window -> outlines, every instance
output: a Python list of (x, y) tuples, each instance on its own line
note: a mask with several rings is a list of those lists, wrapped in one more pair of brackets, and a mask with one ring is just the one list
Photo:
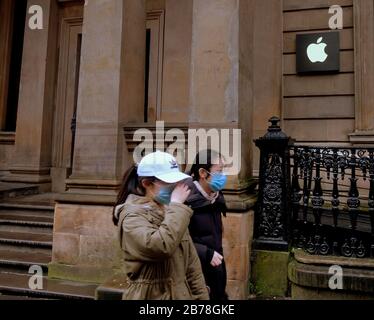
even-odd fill
[[(1, 11), (5, 15), (10, 15), (13, 17), (7, 17), (10, 25), (7, 31), (9, 43), (6, 46), (8, 50), (3, 51), (4, 56), (3, 61), (8, 64), (3, 70), (6, 70), (5, 74), (2, 95), (3, 95), (2, 99), (1, 126), (0, 130), (12, 132), (16, 130), (16, 123), (21, 71), (23, 48), (25, 24), (27, 8), (27, 0), (18, 0), (13, 3), (8, 5), (7, 10)], [(6, 1), (3, 2), (3, 10), (7, 6)]]

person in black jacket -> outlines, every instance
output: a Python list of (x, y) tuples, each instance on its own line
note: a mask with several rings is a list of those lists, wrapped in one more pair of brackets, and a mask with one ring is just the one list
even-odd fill
[(191, 168), (191, 175), (194, 179), (188, 185), (192, 192), (185, 203), (193, 209), (193, 215), (190, 221), (189, 230), (200, 259), (206, 283), (210, 291), (210, 299), (216, 301), (223, 301), (228, 299), (226, 291), (227, 276), (222, 244), (223, 227), (222, 220), (222, 215), (226, 217), (226, 205), (224, 197), (221, 190), (224, 188), (227, 178), (223, 172), (224, 164), (224, 159), (219, 153), (209, 149), (198, 153), (194, 162)]

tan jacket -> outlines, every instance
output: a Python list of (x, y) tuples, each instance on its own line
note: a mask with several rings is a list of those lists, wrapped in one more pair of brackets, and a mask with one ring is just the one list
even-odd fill
[(197, 253), (188, 231), (189, 222), (192, 215), (192, 210), (184, 204), (172, 203), (163, 211), (151, 198), (130, 195), (125, 204), (116, 208), (119, 215), (119, 234), (122, 248), (124, 252), (124, 266), (127, 277), (126, 287), (123, 296), (123, 300), (147, 300), (160, 299), (191, 300), (209, 299), (208, 293)]

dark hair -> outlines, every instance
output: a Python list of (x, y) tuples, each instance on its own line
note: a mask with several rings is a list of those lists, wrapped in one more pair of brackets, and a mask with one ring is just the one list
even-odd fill
[(199, 171), (201, 168), (207, 170), (208, 172), (210, 171), (212, 166), (217, 163), (213, 162), (221, 158), (223, 158), (222, 154), (214, 150), (208, 149), (207, 150), (203, 150), (201, 151), (197, 154), (193, 164), (190, 171), (190, 175), (192, 176), (193, 180), (199, 180), (200, 176), (199, 175)]
[(133, 165), (126, 171), (123, 177), (121, 185), (117, 198), (117, 200), (114, 206), (112, 216), (113, 223), (118, 226), (119, 217), (115, 215), (115, 210), (118, 205), (125, 203), (129, 195), (132, 194), (140, 196), (145, 196), (145, 190), (141, 182), (146, 179), (154, 182), (155, 178), (153, 177), (139, 177), (137, 173), (137, 166)]

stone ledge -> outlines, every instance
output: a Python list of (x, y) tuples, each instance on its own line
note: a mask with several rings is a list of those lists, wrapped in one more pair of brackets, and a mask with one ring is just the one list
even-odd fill
[[(104, 194), (98, 190), (93, 190), (89, 193), (85, 190), (81, 190), (81, 192), (76, 192), (70, 191), (63, 193), (57, 194), (55, 200), (60, 203), (76, 203), (81, 204), (104, 205), (114, 206), (117, 196), (114, 194)], [(255, 205), (257, 200), (257, 196), (252, 194), (242, 195), (237, 195), (225, 194), (226, 204), (227, 204), (228, 212), (237, 213), (246, 213), (250, 211)]]
[(117, 187), (121, 184), (121, 180), (105, 179), (91, 179), (76, 177), (69, 177), (71, 178), (65, 180), (68, 185), (75, 185), (89, 187), (93, 188), (102, 187), (109, 187), (109, 188), (113, 187)]
[(12, 183), (0, 182), (0, 199), (13, 198), (29, 195), (34, 195), (39, 193), (39, 186), (37, 185), (28, 184)]
[(374, 259), (362, 258), (364, 259), (358, 258), (353, 258), (339, 257), (331, 256), (311, 255), (307, 253), (301, 249), (294, 249), (294, 256), (295, 260), (299, 262), (304, 264), (325, 265), (330, 265), (328, 266), (334, 265), (363, 268), (374, 269)]
[(357, 131), (353, 133), (348, 135), (349, 136), (349, 140), (352, 144), (359, 145), (359, 144), (364, 145), (373, 145), (374, 143), (374, 131)]
[(255, 195), (247, 195), (243, 196), (239, 195), (235, 195), (225, 194), (225, 198), (228, 211), (228, 212), (239, 213), (246, 213), (254, 207), (257, 201), (257, 196)]
[(16, 174), (11, 171), (13, 170), (10, 170), (11, 174), (2, 177), (1, 180), (4, 182), (15, 183), (19, 183), (40, 184), (49, 184), (51, 183), (51, 179), (50, 175), (39, 175), (38, 173), (32, 174)]
[[(300, 263), (293, 259), (288, 266), (288, 277), (292, 284), (303, 287), (319, 289), (329, 289), (329, 279), (331, 278), (331, 274), (329, 274), (329, 270), (330, 266), (326, 266), (307, 264)], [(343, 267), (343, 288), (345, 292), (349, 292), (353, 291), (356, 292), (373, 293), (374, 283), (374, 270), (370, 270), (359, 268), (347, 268)]]
[(56, 196), (55, 201), (59, 203), (79, 204), (82, 205), (84, 204), (89, 205), (105, 205), (112, 206), (115, 204), (116, 200), (116, 196), (108, 195), (93, 194), (73, 193), (61, 193)]
[(349, 292), (341, 290), (319, 289), (307, 287), (302, 287), (291, 283), (291, 292), (292, 296), (291, 299), (294, 300), (339, 300), (337, 301), (346, 300), (374, 300), (374, 295), (369, 293)]

